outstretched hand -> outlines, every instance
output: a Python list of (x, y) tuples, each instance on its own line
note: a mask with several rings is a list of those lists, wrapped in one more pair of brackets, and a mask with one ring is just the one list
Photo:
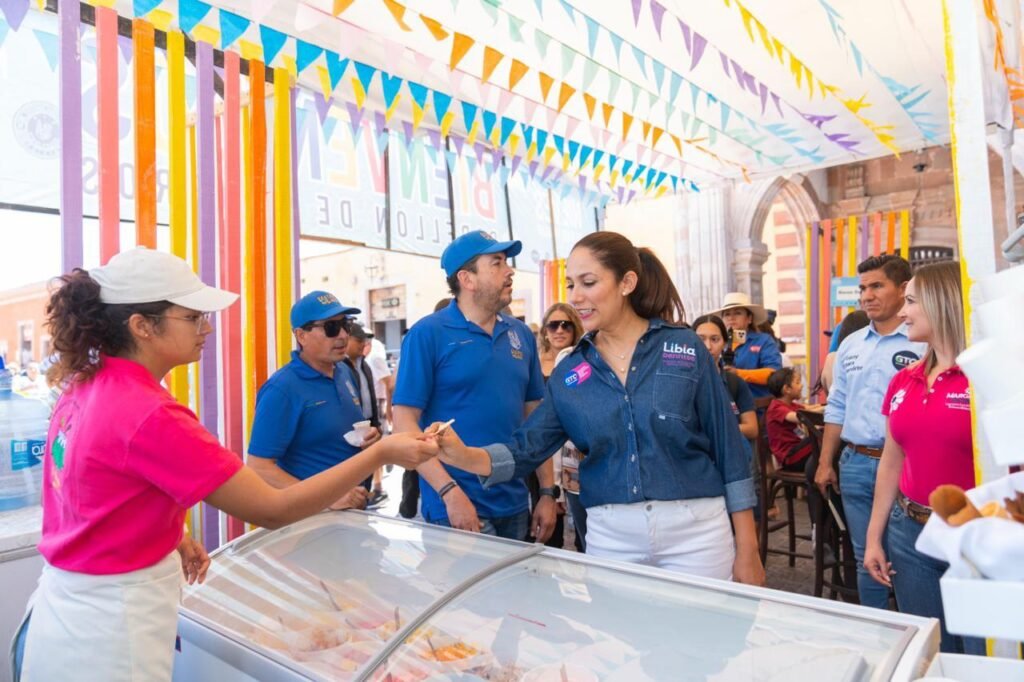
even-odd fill
[(439, 447), (438, 457), (443, 463), (460, 468), (465, 468), (463, 463), (466, 447), (464, 443), (449, 423), (435, 422), (425, 430), (424, 435), (433, 438)]
[(439, 447), (435, 438), (427, 434), (413, 433), (396, 433), (383, 438), (379, 443), (385, 448), (384, 455), (385, 462), (401, 466), (407, 469), (414, 469), (423, 463), (438, 455)]

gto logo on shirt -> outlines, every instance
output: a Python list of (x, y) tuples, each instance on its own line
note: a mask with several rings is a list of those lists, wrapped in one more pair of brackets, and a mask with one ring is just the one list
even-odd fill
[(585, 362), (572, 369), (568, 375), (565, 378), (564, 382), (567, 387), (574, 387), (583, 383), (589, 379), (592, 373), (592, 367), (587, 363)]
[(903, 350), (895, 353), (892, 357), (892, 364), (896, 370), (901, 370), (909, 366), (921, 358), (915, 353), (908, 350)]
[(696, 362), (696, 349), (685, 344), (681, 344), (677, 342), (664, 342), (662, 360), (664, 366), (675, 367), (693, 367)]

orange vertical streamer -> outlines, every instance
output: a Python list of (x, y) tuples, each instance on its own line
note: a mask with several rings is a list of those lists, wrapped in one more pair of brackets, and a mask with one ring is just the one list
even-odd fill
[(266, 200), (267, 186), (266, 172), (267, 150), (267, 136), (265, 102), (265, 66), (260, 60), (249, 60), (251, 145), (252, 203), (249, 207), (252, 217), (252, 242), (248, 245), (251, 262), (249, 287), (253, 298), (253, 350), (256, 388), (260, 387), (268, 379), (267, 308), (267, 250)]
[(157, 203), (156, 188), (156, 143), (154, 53), (154, 27), (148, 22), (136, 17), (132, 27), (134, 61), (135, 167), (136, 244), (156, 248), (156, 207)]
[(893, 210), (887, 213), (887, 240), (886, 253), (893, 254), (895, 253), (895, 236), (896, 214)]
[(108, 7), (96, 7), (97, 81), (97, 120), (99, 187), (100, 264), (106, 264), (120, 249), (120, 228), (119, 183), (120, 178), (119, 157), (118, 65), (119, 61), (117, 16), (116, 11)]
[(873, 241), (872, 255), (877, 256), (881, 255), (881, 222), (882, 216), (880, 212), (872, 215), (872, 243)]

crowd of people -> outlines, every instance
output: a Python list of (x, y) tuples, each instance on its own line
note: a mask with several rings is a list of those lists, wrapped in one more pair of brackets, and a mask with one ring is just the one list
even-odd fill
[[(833, 336), (835, 346), (810, 397), (827, 396), (820, 458), (816, 460), (797, 414), (809, 407), (801, 373), (785, 363), (764, 309), (739, 292), (727, 295), (720, 310), (687, 323), (683, 303), (667, 271), (654, 253), (611, 231), (592, 233), (574, 245), (566, 264), (567, 300), (546, 310), (537, 333), (508, 313), (519, 243), (472, 231), (449, 244), (440, 261), (452, 296), (410, 328), (403, 341), (400, 367), (392, 373), (369, 333), (352, 320), (361, 311), (320, 290), (295, 301), (290, 318), (296, 349), (258, 392), (246, 465), (224, 447), (160, 383), (171, 369), (198, 360), (211, 327), (209, 316), (233, 303), (238, 296), (204, 284), (175, 256), (141, 248), (121, 253), (104, 266), (63, 275), (46, 308), (57, 362), (49, 377), (64, 390), (52, 417), (44, 464), (43, 576), (30, 605), (22, 680), (54, 679), (82, 659), (94, 662), (101, 678), (170, 679), (178, 582), (203, 580), (211, 559), (182, 528), (186, 509), (202, 500), (244, 521), (275, 528), (325, 509), (363, 508), (381, 503), (384, 466), (404, 466), (402, 513), (440, 526), (562, 546), (568, 517), (579, 552), (758, 586), (765, 583), (756, 530), (758, 467), (751, 451), (762, 427), (778, 468), (806, 472), (811, 496), (840, 494), (858, 563), (858, 593), (862, 604), (942, 618), (938, 579), (945, 566), (914, 550), (933, 488), (949, 482), (973, 488), (969, 387), (954, 360), (965, 345), (957, 264), (926, 265), (913, 275), (906, 260), (888, 254), (860, 263), (861, 321), (849, 316)], [(978, 643), (943, 631), (942, 650), (978, 652)]]

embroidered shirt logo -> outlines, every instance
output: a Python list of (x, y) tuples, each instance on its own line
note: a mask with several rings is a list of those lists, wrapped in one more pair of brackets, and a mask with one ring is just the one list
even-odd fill
[(524, 356), (522, 352), (522, 343), (518, 335), (515, 330), (510, 330), (508, 334), (511, 348), (511, 354), (514, 359), (522, 360)]
[(912, 351), (904, 350), (895, 353), (892, 357), (892, 363), (895, 369), (901, 370), (909, 366), (920, 359), (918, 355)]
[(588, 363), (584, 362), (572, 369), (569, 374), (565, 377), (565, 385), (569, 387), (574, 387), (583, 383), (589, 379), (592, 373), (592, 368)]
[(696, 349), (686, 344), (681, 344), (677, 342), (664, 342), (663, 349), (662, 362), (664, 366), (673, 367), (685, 367), (689, 368), (695, 366), (696, 362)]
[(893, 396), (890, 403), (890, 413), (894, 413), (899, 407), (905, 399), (906, 393), (906, 389), (899, 389)]
[(945, 403), (946, 407), (952, 409), (970, 411), (970, 400), (971, 398), (969, 389), (963, 392), (951, 392), (946, 394), (945, 399)]
[(750, 352), (753, 353), (757, 353), (761, 350), (762, 346), (758, 345), (754, 346), (750, 346)]

